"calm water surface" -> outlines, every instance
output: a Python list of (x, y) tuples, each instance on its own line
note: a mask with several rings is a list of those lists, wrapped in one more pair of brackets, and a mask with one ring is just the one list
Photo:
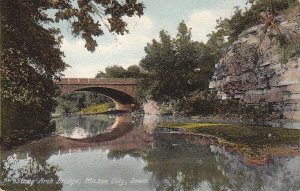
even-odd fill
[(139, 190), (144, 191), (151, 190), (190, 191), (188, 190), (219, 191), (229, 190), (240, 191), (274, 190), (283, 191), (300, 191), (300, 157), (272, 157), (268, 164), (256, 166), (245, 163), (244, 158), (238, 154), (228, 152), (224, 149), (213, 145), (200, 145), (178, 140), (166, 139), (153, 133), (158, 122), (167, 121), (188, 121), (192, 119), (181, 117), (165, 117), (154, 115), (146, 115), (142, 117), (97, 115), (92, 116), (80, 116), (56, 118), (58, 136), (48, 137), (40, 141), (12, 150), (1, 153), (1, 183), (6, 190), (31, 190), (54, 191), (59, 190), (68, 191), (85, 190), (89, 191), (98, 190), (105, 191), (120, 190), (129, 191)]

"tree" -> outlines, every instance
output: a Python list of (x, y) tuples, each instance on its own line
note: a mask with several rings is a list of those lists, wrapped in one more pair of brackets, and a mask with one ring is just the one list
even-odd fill
[(145, 48), (146, 56), (141, 60), (140, 65), (147, 73), (143, 81), (144, 90), (147, 91), (149, 96), (156, 101), (161, 102), (174, 100), (188, 97), (190, 93), (198, 89), (204, 89), (208, 88), (208, 84), (213, 72), (213, 63), (210, 62), (211, 58), (210, 57), (209, 49), (204, 43), (195, 42), (191, 40), (191, 32), (187, 27), (183, 20), (178, 27), (178, 33), (176, 38), (171, 38), (166, 31), (160, 31), (160, 41), (152, 40), (152, 43), (147, 44)]
[[(110, 32), (120, 34), (127, 33), (126, 24), (122, 18), (125, 16), (143, 15), (143, 4), (138, 3), (134, 0), (127, 0), (123, 3), (120, 3), (116, 0), (79, 0), (75, 2), (67, 0), (12, 0), (14, 1), (0, 0), (1, 12), (1, 70), (1, 139), (8, 134), (6, 130), (31, 128), (35, 127), (40, 130), (53, 130), (54, 126), (49, 126), (50, 120), (50, 112), (55, 108), (55, 102), (53, 98), (58, 94), (52, 79), (58, 79), (67, 65), (62, 59), (63, 54), (60, 50), (60, 46), (62, 37), (59, 34), (59, 29), (51, 28), (45, 28), (45, 23), (49, 26), (53, 23), (62, 20), (70, 21), (72, 34), (82, 38), (86, 41), (85, 47), (90, 51), (94, 51), (97, 44), (94, 38), (104, 34), (103, 29), (103, 25), (107, 26)], [(45, 13), (49, 9), (53, 10), (56, 13), (53, 19)], [(106, 24), (105, 18), (109, 24)]]
[(136, 65), (132, 65), (127, 68), (126, 77), (129, 78), (134, 78), (138, 79), (142, 76), (141, 75), (142, 72), (140, 67)]
[(140, 78), (141, 76), (142, 71), (141, 71), (140, 67), (136, 65), (132, 65), (125, 69), (121, 66), (114, 65), (114, 66), (107, 67), (105, 68), (105, 72), (101, 71), (98, 72), (96, 76), (96, 78)]
[(106, 73), (102, 71), (100, 71), (96, 74), (95, 78), (106, 78)]
[(109, 67), (105, 68), (106, 77), (109, 78), (125, 78), (126, 76), (126, 70), (121, 66), (114, 65), (114, 66)]
[(217, 63), (225, 51), (226, 47), (231, 44), (230, 43), (230, 42), (225, 40), (225, 36), (222, 30), (218, 30), (218, 31), (212, 33), (208, 35), (209, 38), (206, 44), (206, 45), (209, 49), (210, 54), (213, 59), (212, 61), (213, 63)]

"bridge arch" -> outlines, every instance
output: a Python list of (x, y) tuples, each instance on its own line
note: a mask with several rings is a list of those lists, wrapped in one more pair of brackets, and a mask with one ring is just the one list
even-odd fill
[(135, 79), (110, 79), (80, 78), (63, 78), (59, 81), (55, 81), (56, 85), (61, 89), (61, 95), (77, 91), (86, 91), (97, 92), (103, 95), (108, 97), (114, 101), (118, 110), (132, 110), (132, 109), (136, 103), (136, 99), (137, 95), (136, 94), (137, 84)]

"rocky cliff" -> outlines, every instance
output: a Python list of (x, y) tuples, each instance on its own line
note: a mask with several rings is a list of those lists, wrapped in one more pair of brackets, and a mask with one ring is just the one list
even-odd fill
[(260, 104), (264, 102), (272, 103), (281, 111), (283, 116), (289, 119), (300, 120), (300, 58), (299, 54), (300, 50), (300, 5), (282, 15), (276, 17), (280, 30), (287, 42), (281, 43), (275, 30), (269, 30), (265, 34), (263, 24), (247, 29), (240, 34), (237, 41), (232, 44), (223, 58), (215, 66), (215, 72), (210, 84), (210, 88), (215, 88), (222, 99), (238, 99), (242, 102), (253, 104)]

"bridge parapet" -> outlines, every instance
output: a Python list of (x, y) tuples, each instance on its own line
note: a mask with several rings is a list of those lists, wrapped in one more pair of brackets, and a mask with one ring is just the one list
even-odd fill
[(137, 83), (136, 79), (130, 78), (61, 78), (61, 80), (57, 81), (54, 82), (57, 84), (87, 84), (92, 85), (90, 84), (96, 85), (94, 84), (109, 85), (136, 85)]

